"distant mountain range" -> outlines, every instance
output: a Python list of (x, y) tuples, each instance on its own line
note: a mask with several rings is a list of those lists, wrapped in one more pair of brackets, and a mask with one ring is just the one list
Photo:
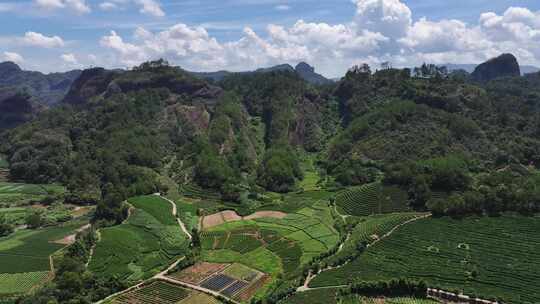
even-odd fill
[[(449, 71), (460, 70), (464, 70), (470, 73), (472, 73), (478, 65), (479, 64), (443, 64), (440, 66), (445, 66), (447, 67)], [(533, 73), (540, 72), (540, 68), (533, 66), (525, 65), (521, 65), (520, 67), (522, 76), (523, 75)]]
[(206, 79), (210, 79), (214, 81), (220, 81), (227, 76), (234, 74), (241, 74), (243, 75), (253, 73), (267, 73), (277, 71), (285, 71), (296, 72), (302, 78), (311, 84), (315, 84), (319, 85), (332, 83), (333, 80), (328, 79), (321, 75), (315, 72), (315, 68), (304, 62), (302, 62), (294, 67), (288, 64), (282, 64), (267, 68), (261, 68), (254, 71), (236, 72), (223, 71), (211, 72), (189, 72), (193, 75), (199, 78)]
[(0, 65), (0, 86), (4, 91), (8, 88), (19, 91), (25, 91), (33, 97), (40, 103), (49, 106), (58, 102), (63, 98), (70, 88), (73, 81), (79, 77), (81, 70), (75, 70), (63, 73), (58, 73), (44, 74), (40, 72), (22, 70), (18, 65), (12, 62), (2, 62)]

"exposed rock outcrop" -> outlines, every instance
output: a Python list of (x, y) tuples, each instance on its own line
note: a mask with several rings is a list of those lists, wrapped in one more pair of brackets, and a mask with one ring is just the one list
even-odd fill
[(521, 75), (520, 68), (517, 60), (515, 56), (511, 54), (503, 54), (499, 56), (477, 66), (471, 76), (474, 81), (482, 82), (486, 82), (497, 78), (504, 77), (517, 77)]
[(300, 62), (295, 68), (295, 70), (300, 76), (302, 78), (308, 82), (314, 84), (325, 84), (332, 83), (332, 81), (317, 73), (315, 71), (314, 67), (313, 67), (308, 64), (304, 62)]

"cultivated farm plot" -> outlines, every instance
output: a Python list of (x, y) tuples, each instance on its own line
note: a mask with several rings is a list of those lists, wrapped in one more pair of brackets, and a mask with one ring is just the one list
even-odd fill
[(352, 262), (340, 268), (323, 272), (311, 282), (310, 287), (334, 286), (348, 283), (351, 277), (360, 277), (367, 282), (397, 278), (423, 279), (431, 287), (449, 290), (462, 290), (466, 294), (472, 294), (485, 298), (500, 298), (509, 303), (540, 302), (540, 291), (537, 286), (540, 279), (540, 242), (538, 242), (538, 231), (540, 231), (540, 217), (522, 217), (504, 216), (499, 218), (469, 218), (464, 220), (438, 219), (425, 219), (403, 226), (386, 239), (374, 245)]
[(64, 245), (54, 243), (54, 241), (64, 238), (87, 223), (80, 221), (61, 226), (44, 228), (37, 230), (20, 230), (7, 237), (0, 238), (0, 296), (24, 293), (29, 291), (37, 285), (44, 283), (47, 279), (51, 269), (50, 260), (49, 256), (53, 254), (64, 247)]
[(51, 273), (48, 271), (41, 272), (37, 272), (17, 273), (13, 274), (5, 273), (0, 274), (0, 296), (7, 296), (12, 295), (23, 294), (28, 292), (34, 288), (46, 282), (49, 277)]
[(215, 273), (220, 272), (224, 269), (230, 266), (230, 264), (211, 263), (203, 262), (187, 268), (179, 272), (176, 272), (168, 275), (170, 278), (195, 285), (199, 285), (203, 281)]
[[(228, 250), (241, 254), (234, 257), (230, 260), (222, 260), (218, 262), (239, 262), (269, 273), (283, 272), (288, 275), (293, 272), (303, 264), (308, 262), (314, 257), (335, 247), (339, 240), (339, 234), (333, 227), (333, 216), (329, 206), (324, 202), (314, 204), (310, 207), (303, 208), (296, 213), (289, 214), (281, 218), (257, 218), (253, 220), (243, 220), (226, 223), (208, 230), (201, 233), (201, 240), (202, 248), (206, 251), (218, 251), (223, 256), (222, 250)], [(270, 255), (277, 256), (281, 262), (281, 269), (277, 271), (271, 271), (257, 267), (257, 263), (251, 263), (248, 253), (256, 252), (261, 250), (266, 252)]]
[(83, 222), (74, 222), (69, 224), (62, 226), (44, 228), (36, 230), (20, 230), (5, 238), (0, 238), (0, 273), (13, 273), (50, 271), (49, 256), (60, 249), (64, 247), (64, 245), (53, 243), (55, 241), (71, 234), (87, 223)]
[(263, 287), (268, 282), (269, 276), (259, 271), (250, 268), (239, 263), (231, 264), (223, 264), (202, 262), (187, 268), (181, 271), (167, 275), (167, 277), (173, 280), (193, 284), (220, 293), (226, 297), (244, 301), (251, 299), (256, 292)]
[(373, 183), (341, 191), (336, 197), (336, 205), (341, 209), (343, 213), (356, 216), (366, 216), (374, 214), (379, 214), (410, 211), (407, 205), (407, 193), (404, 191), (396, 187), (384, 186), (379, 183)]
[(193, 291), (189, 296), (178, 303), (179, 304), (219, 304), (222, 303), (215, 298), (211, 296), (201, 292), (197, 292)]
[(326, 288), (324, 289), (315, 289), (296, 293), (282, 301), (278, 304), (307, 304), (305, 303), (314, 304), (351, 304), (437, 304), (437, 301), (429, 299), (421, 299), (406, 297), (385, 297), (371, 298), (360, 295), (354, 295), (340, 296), (337, 288)]
[(358, 253), (358, 246), (361, 244), (368, 245), (382, 238), (393, 229), (399, 225), (413, 219), (418, 218), (424, 215), (423, 213), (414, 213), (400, 213), (375, 215), (353, 219), (358, 222), (351, 232), (349, 237), (345, 242), (342, 248), (343, 249), (326, 260), (330, 262), (335, 261), (349, 257)]
[(181, 301), (188, 298), (190, 295), (191, 291), (170, 283), (161, 281), (156, 281), (142, 287), (122, 294), (112, 300), (112, 304), (133, 304), (137, 303), (152, 304), (177, 304)]
[(12, 183), (0, 182), (0, 193), (5, 194), (12, 194), (19, 193), (17, 194), (40, 195), (44, 195), (64, 192), (65, 188), (61, 186), (55, 185), (46, 185), (30, 184)]
[(28, 184), (16, 183), (0, 182), (0, 203), (6, 203), (10, 205), (15, 205), (18, 203), (27, 202), (33, 200), (39, 200), (44, 198), (48, 195), (52, 195), (61, 194), (65, 192), (65, 188), (63, 186), (55, 185), (46, 185)]
[(189, 242), (177, 223), (175, 218), (172, 214), (172, 207), (169, 202), (156, 196), (130, 199), (131, 203), (137, 207), (126, 222), (120, 225), (100, 230), (101, 237), (95, 248), (94, 253), (89, 264), (89, 269), (101, 277), (110, 277), (114, 276), (132, 281), (136, 281), (147, 278), (158, 272), (167, 265), (171, 264), (174, 260), (185, 254), (188, 249)]
[(406, 297), (393, 297), (395, 298), (390, 297), (370, 298), (355, 295), (353, 296), (349, 296), (341, 300), (341, 304), (435, 304), (440, 303), (434, 300), (430, 299), (422, 299)]

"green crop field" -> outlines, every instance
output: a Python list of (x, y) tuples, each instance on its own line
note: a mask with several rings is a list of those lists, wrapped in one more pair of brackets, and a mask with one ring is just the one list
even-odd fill
[(336, 197), (336, 204), (344, 214), (359, 216), (365, 216), (369, 215), (408, 211), (407, 201), (408, 197), (406, 192), (396, 187), (383, 186), (379, 183), (373, 183), (353, 188), (340, 192)]
[(324, 288), (322, 289), (315, 289), (296, 293), (293, 295), (280, 302), (280, 304), (307, 304), (305, 303), (314, 304), (435, 304), (439, 302), (429, 299), (419, 299), (407, 297), (389, 297), (371, 298), (360, 295), (339, 295), (339, 289), (335, 288)]
[(0, 238), (0, 273), (17, 273), (46, 271), (50, 270), (49, 261), (49, 256), (66, 245), (51, 243), (73, 233), (78, 228), (84, 225), (84, 222), (73, 222), (63, 226), (45, 228), (37, 230), (20, 230), (9, 236), (4, 238)]
[(238, 263), (235, 263), (228, 267), (227, 267), (223, 273), (229, 276), (238, 280), (248, 280), (253, 278), (258, 274), (254, 270), (242, 264)]
[[(261, 218), (254, 220), (246, 220), (226, 223), (201, 233), (201, 243), (204, 250), (203, 255), (208, 262), (239, 262), (269, 274), (275, 274), (282, 272), (289, 274), (295, 271), (301, 265), (307, 263), (320, 254), (326, 252), (336, 246), (339, 240), (339, 234), (333, 227), (333, 215), (331, 209), (326, 203), (322, 201), (301, 209), (297, 213), (289, 214), (284, 219), (272, 218)], [(257, 257), (270, 257), (273, 262), (278, 257), (278, 263), (271, 262), (269, 264), (262, 263), (258, 260), (243, 261), (243, 257), (249, 256), (253, 253), (257, 253)]]
[(327, 259), (328, 262), (332, 262), (352, 256), (354, 256), (358, 251), (357, 247), (361, 244), (370, 244), (390, 231), (395, 227), (405, 222), (423, 215), (419, 213), (396, 213), (394, 214), (388, 214), (367, 216), (367, 217), (354, 218), (354, 221), (357, 222), (343, 246), (341, 251)]
[(199, 218), (197, 215), (197, 208), (198, 208), (196, 204), (189, 203), (181, 199), (179, 200), (175, 200), (178, 216), (190, 231), (191, 230), (198, 227)]
[(309, 191), (320, 190), (318, 184), (320, 177), (319, 173), (313, 163), (313, 157), (309, 157), (302, 163), (302, 167), (304, 174), (304, 178), (300, 181), (299, 186), (305, 191)]
[(100, 230), (101, 238), (97, 244), (89, 265), (90, 270), (103, 277), (110, 277), (114, 276), (131, 281), (137, 281), (149, 277), (171, 263), (176, 259), (185, 254), (189, 243), (172, 215), (170, 203), (158, 197), (143, 197), (129, 200), (134, 206), (138, 206), (129, 218), (124, 224)]
[(44, 198), (48, 195), (56, 195), (61, 194), (65, 192), (65, 188), (63, 186), (55, 185), (44, 185), (30, 184), (14, 183), (0, 182), (0, 202), (8, 205), (13, 206), (21, 203), (33, 201), (38, 201)]
[(30, 184), (12, 183), (0, 182), (0, 194), (15, 194), (42, 195), (63, 193), (66, 189), (62, 186), (56, 185), (44, 185)]
[(134, 303), (157, 304), (176, 304), (189, 297), (191, 291), (167, 282), (157, 281), (144, 286), (143, 287), (120, 295), (111, 301), (112, 304), (129, 304)]
[(0, 297), (9, 295), (20, 294), (29, 292), (33, 288), (44, 283), (51, 273), (47, 271), (41, 272), (32, 272), (11, 274), (3, 273), (0, 274)]
[(449, 290), (462, 290), (467, 294), (476, 295), (486, 298), (500, 298), (509, 303), (540, 302), (540, 292), (538, 285), (540, 276), (540, 250), (537, 232), (540, 228), (540, 218), (503, 216), (499, 218), (470, 218), (458, 221), (445, 218), (441, 219), (423, 219), (402, 227), (389, 237), (371, 247), (357, 259), (341, 268), (324, 272), (315, 278), (310, 285), (314, 287), (339, 285), (348, 283), (352, 277), (364, 280), (386, 280), (400, 277), (425, 280), (430, 287), (437, 287)]
[(435, 304), (440, 303), (434, 300), (428, 299), (421, 299), (405, 297), (385, 298), (369, 298), (357, 295), (352, 295), (341, 299), (340, 304)]
[(293, 213), (305, 208), (313, 207), (312, 206), (326, 201), (330, 199), (334, 194), (334, 193), (326, 191), (305, 191), (300, 193), (290, 193), (283, 195), (272, 193), (266, 193), (266, 195), (273, 198), (273, 202), (261, 206), (258, 210), (268, 210), (279, 211), (287, 213)]
[(84, 221), (74, 221), (70, 223), (62, 226), (44, 228), (37, 230), (20, 230), (7, 237), (0, 238), (0, 295), (27, 293), (31, 288), (44, 282), (48, 277), (50, 270), (50, 261), (49, 256), (66, 246), (52, 242), (62, 239), (68, 235), (73, 234), (77, 229), (86, 224)]
[(311, 290), (303, 292), (298, 292), (282, 301), (278, 303), (281, 304), (338, 304), (338, 290), (333, 288), (328, 288), (326, 289), (319, 289)]
[(147, 196), (141, 196), (129, 199), (128, 202), (136, 208), (142, 210), (146, 212), (159, 221), (162, 225), (169, 225), (176, 226), (177, 222), (175, 218), (172, 214), (172, 205), (167, 201), (155, 195), (149, 195)]

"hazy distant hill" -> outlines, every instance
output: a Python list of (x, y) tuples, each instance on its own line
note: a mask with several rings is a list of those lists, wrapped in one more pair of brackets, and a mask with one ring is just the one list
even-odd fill
[(205, 79), (210, 79), (214, 81), (220, 81), (224, 78), (232, 74), (237, 74), (266, 73), (278, 71), (287, 71), (294, 72), (298, 73), (300, 77), (310, 83), (315, 84), (326, 84), (334, 82), (315, 72), (315, 68), (304, 62), (300, 62), (295, 68), (288, 64), (282, 64), (267, 68), (261, 68), (254, 71), (238, 72), (221, 71), (213, 72), (189, 72), (197, 77)]
[[(464, 70), (470, 73), (472, 73), (478, 65), (479, 64), (444, 64), (441, 66), (446, 66), (450, 71), (457, 70)], [(521, 65), (520, 67), (522, 75), (539, 72), (540, 68), (533, 66), (525, 65)]]
[(44, 74), (40, 72), (22, 70), (19, 66), (12, 62), (2, 62), (0, 65), (0, 87), (8, 87), (13, 89), (24, 90), (42, 104), (49, 106), (61, 101), (70, 88), (74, 80), (79, 77), (81, 70), (75, 70), (63, 73), (58, 73)]

